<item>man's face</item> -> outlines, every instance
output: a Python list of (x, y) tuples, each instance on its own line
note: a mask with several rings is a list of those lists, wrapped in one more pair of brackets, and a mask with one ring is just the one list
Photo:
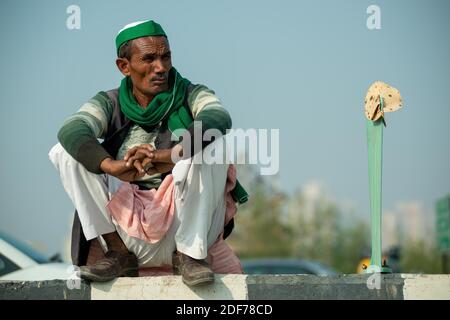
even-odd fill
[(168, 81), (169, 71), (172, 67), (171, 54), (169, 44), (167, 38), (162, 36), (152, 36), (134, 39), (131, 48), (131, 57), (126, 66), (122, 71), (123, 75), (130, 76), (134, 89), (148, 97), (153, 97), (161, 92), (169, 90)]

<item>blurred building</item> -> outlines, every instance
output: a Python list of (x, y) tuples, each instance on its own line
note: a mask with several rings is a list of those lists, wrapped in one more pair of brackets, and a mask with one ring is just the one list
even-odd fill
[(414, 201), (412, 202), (402, 202), (397, 204), (393, 210), (387, 210), (383, 212), (382, 221), (383, 228), (382, 233), (383, 238), (382, 241), (383, 250), (387, 250), (392, 247), (399, 245), (406, 241), (410, 241), (414, 242), (419, 241), (423, 241), (428, 244), (434, 241), (434, 234), (433, 221), (429, 218), (435, 215), (426, 212), (422, 203)]

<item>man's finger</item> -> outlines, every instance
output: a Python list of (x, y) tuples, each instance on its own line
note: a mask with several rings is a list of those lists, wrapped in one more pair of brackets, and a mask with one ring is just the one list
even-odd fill
[(155, 150), (156, 149), (152, 146), (154, 145), (148, 144), (143, 144), (139, 146), (139, 147), (147, 150), (150, 151), (150, 152)]
[[(148, 144), (142, 144), (137, 146), (136, 146), (131, 149), (130, 150), (130, 151), (134, 149), (144, 150), (148, 150), (150, 152), (157, 150), (152, 146), (154, 145)], [(133, 151), (136, 152), (136, 150)]]
[(124, 160), (127, 161), (129, 157), (133, 156), (139, 148), (139, 146), (136, 146), (132, 148), (127, 151), (124, 157)]
[(133, 161), (141, 161), (147, 157), (148, 156), (144, 153), (140, 153), (142, 152), (137, 151), (133, 156), (129, 157), (126, 163), (126, 166), (129, 167), (135, 162)]
[(141, 161), (137, 160), (136, 159), (133, 163), (134, 167), (136, 168), (140, 175), (141, 174), (145, 174), (145, 171), (142, 165)]
[(126, 167), (128, 167), (128, 168), (132, 166), (136, 160), (140, 160), (135, 156), (134, 155), (130, 157), (129, 157), (127, 161), (126, 159)]
[(146, 169), (148, 165), (152, 163), (152, 159), (148, 158), (145, 158), (142, 162), (142, 167), (143, 165), (144, 169)]
[(154, 158), (155, 154), (155, 153), (156, 152), (150, 151), (147, 149), (140, 149), (136, 152), (136, 156), (139, 156), (143, 158), (144, 157), (142, 156), (147, 157), (151, 159)]
[(138, 160), (142, 161), (143, 159), (148, 158), (153, 159), (155, 155), (154, 154), (154, 153), (149, 151), (146, 149), (139, 149), (136, 153), (128, 158), (127, 163), (126, 162), (127, 167), (130, 167), (133, 162), (137, 160)]

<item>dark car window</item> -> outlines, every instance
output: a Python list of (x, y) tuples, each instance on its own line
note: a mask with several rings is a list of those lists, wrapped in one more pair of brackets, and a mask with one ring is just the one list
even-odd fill
[(9, 273), (20, 269), (19, 266), (18, 266), (10, 260), (1, 254), (0, 255), (0, 277)]
[(243, 260), (242, 264), (245, 274), (299, 274), (328, 275), (337, 275), (338, 273), (334, 270), (319, 263), (314, 261), (310, 261), (295, 259), (270, 259), (266, 260)]
[(275, 274), (311, 274), (313, 273), (308, 270), (297, 266), (274, 266), (272, 272)]
[(244, 273), (249, 274), (271, 274), (273, 273), (270, 267), (262, 266), (251, 266), (247, 267), (244, 267)]
[(280, 265), (280, 266), (275, 265), (273, 266), (250, 266), (244, 267), (244, 272), (247, 274), (312, 274), (312, 272), (308, 269), (297, 266), (284, 266)]

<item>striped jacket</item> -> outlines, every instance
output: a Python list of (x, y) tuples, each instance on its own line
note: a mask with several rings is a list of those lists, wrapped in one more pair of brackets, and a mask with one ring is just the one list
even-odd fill
[[(84, 165), (88, 171), (98, 174), (103, 173), (100, 168), (101, 161), (108, 157), (116, 158), (121, 147), (129, 135), (132, 128), (136, 125), (121, 112), (118, 96), (118, 88), (105, 92), (100, 92), (87, 102), (74, 114), (67, 119), (58, 133), (58, 140), (67, 152), (76, 160)], [(214, 128), (225, 134), (227, 129), (231, 128), (231, 117), (213, 91), (202, 85), (190, 85), (187, 89), (185, 97), (185, 107), (188, 107), (194, 120), (202, 122), (202, 133), (194, 132), (193, 127), (188, 128), (193, 143), (196, 134), (202, 134), (206, 130)], [(71, 256), (74, 265), (85, 265), (89, 254), (90, 244), (84, 236), (77, 212), (75, 213), (72, 231)], [(152, 141), (157, 149), (170, 148), (178, 142), (171, 140), (171, 133), (168, 129), (166, 123), (161, 123), (157, 128), (145, 128), (153, 133), (149, 135)], [(232, 219), (225, 227), (223, 239), (230, 234), (234, 226), (234, 220)], [(203, 142), (202, 149), (209, 143)], [(164, 176), (159, 176), (160, 183)], [(193, 154), (197, 151), (191, 147)], [(103, 142), (98, 141), (103, 138)]]

